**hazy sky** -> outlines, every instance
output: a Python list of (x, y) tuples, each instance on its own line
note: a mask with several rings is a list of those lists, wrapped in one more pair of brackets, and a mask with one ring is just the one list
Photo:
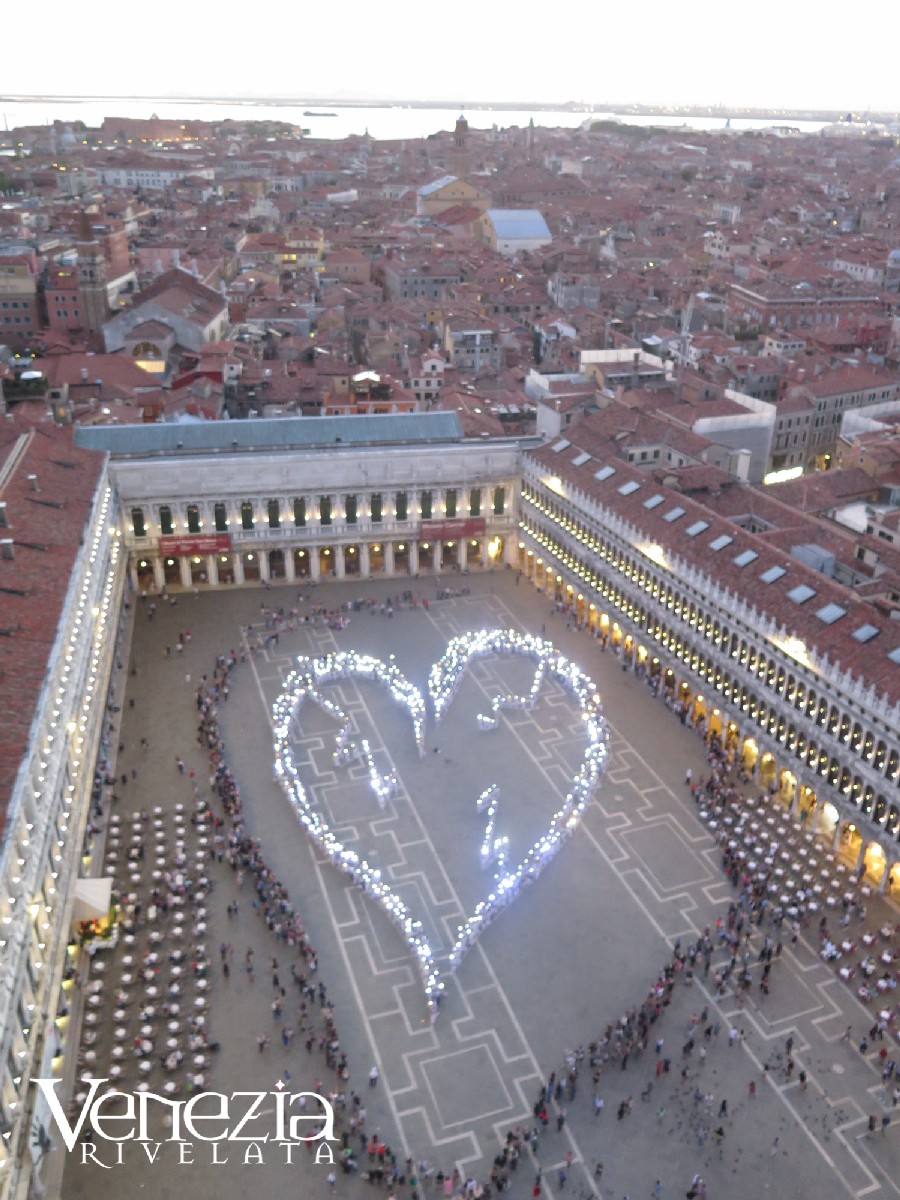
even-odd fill
[(895, 64), (900, 38), (900, 5), (881, 0), (859, 5), (786, 0), (737, 3), (646, 0), (625, 4), (580, 0), (557, 5), (530, 0), (454, 0), (436, 5), (418, 0), (336, 0), (264, 4), (204, 3), (199, 0), (162, 0), (136, 6), (105, 0), (86, 5), (51, 0), (42, 7), (42, 25), (50, 35), (8, 51), (0, 71), (0, 89), (4, 94), (151, 95), (266, 95), (481, 100), (690, 102), (851, 109), (900, 110), (900, 88)]

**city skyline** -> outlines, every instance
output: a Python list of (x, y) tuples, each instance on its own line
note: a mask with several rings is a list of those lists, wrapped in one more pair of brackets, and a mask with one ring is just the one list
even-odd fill
[(672, 8), (654, 0), (642, 7), (640, 27), (617, 27), (606, 14), (579, 0), (556, 31), (543, 14), (525, 19), (463, 0), (445, 17), (426, 27), (411, 0), (396, 0), (386, 14), (354, 0), (345, 5), (337, 39), (325, 13), (276, 8), (272, 24), (278, 45), (295, 47), (275, 69), (262, 26), (256, 54), (230, 23), (210, 24), (202, 12), (161, 0), (153, 23), (128, 24), (109, 0), (98, 0), (91, 24), (53, 2), (58, 35), (35, 70), (34, 60), (14, 60), (6, 65), (3, 88), (7, 95), (111, 96), (320, 97), (375, 101), (406, 98), (428, 102), (457, 97), (474, 102), (593, 103), (602, 102), (893, 112), (898, 104), (889, 55), (900, 21), (884, 6), (885, 37), (874, 38), (866, 53), (847, 60), (831, 26), (811, 24), (806, 12), (763, 0), (749, 21), (725, 16), (708, 0), (701, 0), (674, 21)]

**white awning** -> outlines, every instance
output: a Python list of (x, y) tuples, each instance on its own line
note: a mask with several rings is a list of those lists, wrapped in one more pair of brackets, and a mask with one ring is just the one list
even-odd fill
[(77, 922), (107, 917), (111, 903), (112, 877), (102, 878), (80, 878), (76, 881), (73, 919)]

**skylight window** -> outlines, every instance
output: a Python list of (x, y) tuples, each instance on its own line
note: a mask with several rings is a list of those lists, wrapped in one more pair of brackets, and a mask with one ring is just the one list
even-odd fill
[(852, 637), (860, 643), (867, 643), (880, 633), (878, 628), (868, 622), (859, 627), (853, 632)]
[(895, 649), (889, 652), (887, 656), (890, 660), (896, 664), (900, 665), (900, 644)]
[(698, 520), (690, 525), (686, 530), (687, 535), (691, 537), (695, 537), (709, 527), (709, 523), (703, 520)]
[(599, 481), (603, 481), (615, 474), (615, 468), (607, 465), (601, 468), (596, 472), (594, 474), (594, 478)]
[(679, 519), (684, 515), (686, 510), (680, 506), (676, 506), (668, 511), (663, 518), (667, 523), (673, 523)]
[(835, 603), (828, 603), (816, 612), (816, 616), (824, 623), (830, 625), (846, 615), (847, 610), (841, 606)]
[(572, 459), (572, 465), (576, 466), (580, 466), (591, 460), (591, 455), (586, 452), (580, 452)]
[(730, 535), (724, 534), (715, 538), (710, 544), (710, 549), (717, 552), (731, 544), (733, 539)]
[(778, 566), (774, 566), (769, 568), (760, 575), (760, 579), (767, 584), (772, 584), (786, 574), (785, 568)]
[(647, 509), (653, 509), (664, 502), (665, 497), (661, 494), (655, 494), (644, 502), (644, 507)]
[(567, 439), (563, 438), (553, 445), (552, 448), (553, 452), (559, 453), (571, 445), (571, 444)]
[(808, 585), (804, 584), (799, 584), (787, 592), (789, 598), (799, 605), (805, 603), (816, 594), (816, 590)]
[(641, 484), (635, 481), (629, 481), (618, 488), (619, 493), (626, 496), (640, 489)]
[(738, 566), (742, 568), (748, 565), (758, 558), (758, 553), (750, 548), (733, 557), (733, 562)]

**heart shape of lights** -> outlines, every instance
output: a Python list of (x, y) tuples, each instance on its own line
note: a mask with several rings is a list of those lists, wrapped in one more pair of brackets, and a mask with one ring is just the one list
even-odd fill
[[(535, 880), (577, 825), (604, 768), (608, 746), (608, 734), (595, 686), (585, 674), (544, 639), (504, 628), (468, 633), (452, 640), (440, 660), (432, 666), (428, 679), (428, 694), (436, 724), (444, 717), (472, 661), (491, 656), (523, 656), (535, 662), (535, 672), (528, 694), (507, 694), (492, 698), (489, 713), (476, 714), (477, 729), (487, 732), (497, 728), (501, 709), (533, 708), (546, 679), (552, 679), (574, 700), (584, 726), (586, 745), (578, 769), (568, 783), (564, 799), (545, 829), (515, 866), (507, 862), (508, 839), (493, 836), (500, 788), (492, 784), (476, 799), (476, 808), (487, 816), (480, 852), (482, 864), (496, 866), (491, 889), (461, 926), (446, 960), (448, 971), (454, 970), (485, 927), (509, 904), (522, 886)], [(423, 756), (427, 706), (423, 695), (391, 662), (351, 652), (340, 652), (317, 658), (300, 657), (273, 706), (275, 772), (302, 825), (329, 859), (377, 902), (400, 927), (417, 962), (432, 1020), (436, 1016), (444, 984), (421, 921), (381, 876), (381, 872), (339, 841), (300, 779), (292, 747), (292, 734), (299, 731), (298, 714), (303, 702), (312, 701), (339, 723), (332, 756), (336, 769), (362, 762), (367, 768), (369, 784), (381, 808), (397, 789), (397, 777), (379, 773), (367, 741), (350, 742), (352, 722), (340, 705), (323, 694), (323, 685), (343, 680), (371, 680), (380, 683), (410, 716), (417, 751)]]

